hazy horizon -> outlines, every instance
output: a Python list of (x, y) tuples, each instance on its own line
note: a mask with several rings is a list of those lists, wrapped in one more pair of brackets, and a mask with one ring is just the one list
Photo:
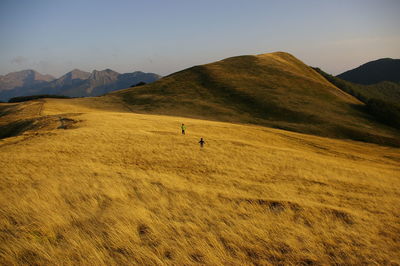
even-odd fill
[(338, 74), (367, 62), (381, 58), (400, 58), (400, 34), (398, 30), (399, 22), (400, 1), (322, 1), (304, 1), (300, 3), (293, 1), (220, 1), (216, 3), (211, 1), (194, 2), (188, 1), (148, 1), (144, 2), (132, 1), (83, 1), (11, 1), (5, 0), (0, 3), (0, 33), (2, 37), (0, 53), (0, 75), (22, 70), (31, 69), (58, 77), (76, 68), (86, 71), (112, 69), (121, 73), (137, 71), (153, 72), (163, 76), (192, 66), (211, 62), (233, 56), (281, 51), (289, 52), (309, 65), (319, 67), (332, 74)]

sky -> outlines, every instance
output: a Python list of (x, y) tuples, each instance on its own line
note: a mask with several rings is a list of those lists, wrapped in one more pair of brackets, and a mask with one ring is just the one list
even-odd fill
[(0, 0), (0, 75), (25, 69), (34, 69), (44, 74), (50, 74), (58, 77), (75, 68), (88, 71), (110, 68), (121, 73), (137, 71), (152, 72), (162, 75), (166, 75), (192, 66), (212, 62), (233, 56), (281, 51), (289, 52), (308, 65), (319, 67), (328, 73), (338, 74), (372, 60), (386, 57), (400, 58), (400, 0), (274, 0), (145, 0), (141, 1), (129, 0)]

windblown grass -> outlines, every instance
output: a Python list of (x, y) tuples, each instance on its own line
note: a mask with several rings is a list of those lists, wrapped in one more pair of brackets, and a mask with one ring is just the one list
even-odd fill
[[(49, 118), (46, 126), (35, 128), (20, 135), (4, 139), (0, 143), (0, 264), (76, 265), (81, 264), (103, 265), (124, 264), (190, 264), (203, 263), (211, 265), (276, 264), (381, 264), (400, 263), (400, 188), (400, 150), (371, 144), (324, 138), (257, 126), (241, 125), (175, 117), (135, 114), (106, 98), (61, 100), (51, 99), (18, 105), (18, 116)], [(16, 119), (16, 113), (7, 113), (2, 116), (3, 125)], [(183, 121), (187, 126), (187, 136), (180, 136), (179, 126)], [(71, 127), (61, 127), (63, 118), (75, 121)], [(197, 143), (200, 137), (206, 138), (205, 149), (200, 149)]]

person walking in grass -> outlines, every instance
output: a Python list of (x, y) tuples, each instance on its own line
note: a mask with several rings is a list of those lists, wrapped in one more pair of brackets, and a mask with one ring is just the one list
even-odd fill
[(203, 148), (203, 147), (205, 143), (205, 142), (202, 137), (199, 142), (201, 148)]
[(185, 135), (186, 126), (182, 123), (181, 128), (182, 131), (182, 135)]

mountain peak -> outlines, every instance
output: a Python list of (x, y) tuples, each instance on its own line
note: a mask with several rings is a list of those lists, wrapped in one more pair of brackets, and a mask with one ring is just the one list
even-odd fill
[(368, 62), (354, 69), (350, 70), (338, 75), (339, 78), (352, 82), (367, 85), (374, 84), (385, 81), (400, 82), (400, 59), (385, 58), (381, 58), (373, 61)]
[(31, 69), (26, 69), (28, 70), (25, 70), (14, 72), (9, 73), (3, 76), (0, 76), (0, 91), (5, 90), (10, 90), (16, 87), (30, 87), (36, 84), (44, 82), (48, 82), (54, 80), (54, 79), (55, 78), (50, 75), (44, 75), (36, 71)]
[(23, 74), (27, 74), (36, 73), (36, 71), (32, 69), (27, 69), (23, 70), (10, 73), (8, 74), (16, 73)]
[(74, 68), (76, 69), (74, 69), (67, 73), (59, 79), (67, 79), (71, 80), (78, 79), (84, 80), (88, 78), (90, 74), (91, 73), (83, 71), (79, 69)]
[(32, 69), (25, 69), (27, 70), (23, 70), (15, 72), (8, 73), (7, 75), (3, 76), (4, 77), (8, 76), (9, 77), (13, 77), (21, 79), (27, 79), (38, 80), (49, 81), (54, 79), (54, 77), (50, 75), (44, 74), (42, 74)]
[(83, 72), (87, 73), (88, 72), (75, 68), (69, 72), (75, 73), (77, 72), (80, 73), (78, 72)]
[(119, 73), (114, 71), (110, 69), (107, 69), (103, 70), (99, 70), (101, 71), (95, 70), (94, 69), (88, 78), (92, 80), (96, 80), (113, 79), (120, 75)]
[(92, 71), (92, 74), (99, 73), (115, 73), (119, 74), (119, 73), (111, 69), (107, 68), (108, 69), (100, 70), (96, 70), (96, 69)]

